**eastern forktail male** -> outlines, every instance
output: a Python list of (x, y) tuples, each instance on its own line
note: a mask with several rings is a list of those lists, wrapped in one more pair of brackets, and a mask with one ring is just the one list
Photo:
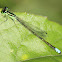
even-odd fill
[(60, 54), (61, 54), (61, 51), (55, 47), (51, 45), (51, 44), (44, 40), (45, 39), (41, 36), (39, 36), (43, 34), (41, 33), (46, 33), (46, 34), (48, 33), (44, 32), (40, 33), (42, 32), (38, 33), (40, 32), (36, 30), (29, 26), (28, 22), (26, 22), (23, 20), (19, 18), (14, 14), (9, 11), (8, 7), (5, 7), (1, 12), (2, 14), (9, 15), (10, 18), (14, 21), (12, 18), (14, 17), (19, 23), (20, 21), (20, 25), (21, 24), (34, 34), (36, 36), (46, 43), (46, 44), (52, 48), (57, 52)]

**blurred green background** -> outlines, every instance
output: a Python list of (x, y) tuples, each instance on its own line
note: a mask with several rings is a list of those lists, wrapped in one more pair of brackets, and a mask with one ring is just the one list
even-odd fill
[(0, 8), (2, 8), (6, 6), (9, 7), (10, 10), (12, 11), (21, 12), (25, 12), (38, 15), (43, 16), (47, 16), (49, 20), (54, 21), (62, 25), (62, 0), (0, 0)]

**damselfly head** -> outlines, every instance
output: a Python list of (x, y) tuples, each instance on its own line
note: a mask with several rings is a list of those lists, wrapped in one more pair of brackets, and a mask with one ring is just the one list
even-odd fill
[(8, 7), (4, 7), (1, 12), (2, 13), (7, 13), (8, 9)]

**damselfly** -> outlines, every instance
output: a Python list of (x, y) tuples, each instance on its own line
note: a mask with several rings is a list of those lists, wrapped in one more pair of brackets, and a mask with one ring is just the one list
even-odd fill
[(46, 43), (46, 44), (52, 48), (57, 52), (60, 54), (61, 54), (61, 51), (55, 47), (51, 45), (51, 44), (44, 40), (43, 35), (43, 33), (47, 33), (46, 34), (48, 33), (42, 31), (42, 34), (40, 30), (40, 33), (39, 31), (32, 28), (28, 23), (29, 22), (24, 22), (26, 21), (22, 20), (19, 18), (14, 14), (10, 12), (9, 13), (8, 7), (5, 7), (1, 12), (2, 14), (9, 15), (12, 20), (13, 20), (14, 22), (13, 17), (19, 22), (21, 23), (19, 24), (21, 24), (34, 34), (36, 36)]

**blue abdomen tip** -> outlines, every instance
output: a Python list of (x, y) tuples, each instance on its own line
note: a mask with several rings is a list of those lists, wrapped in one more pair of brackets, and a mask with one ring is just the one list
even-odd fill
[(61, 53), (61, 51), (59, 49), (55, 48), (55, 51), (59, 53), (60, 55)]

